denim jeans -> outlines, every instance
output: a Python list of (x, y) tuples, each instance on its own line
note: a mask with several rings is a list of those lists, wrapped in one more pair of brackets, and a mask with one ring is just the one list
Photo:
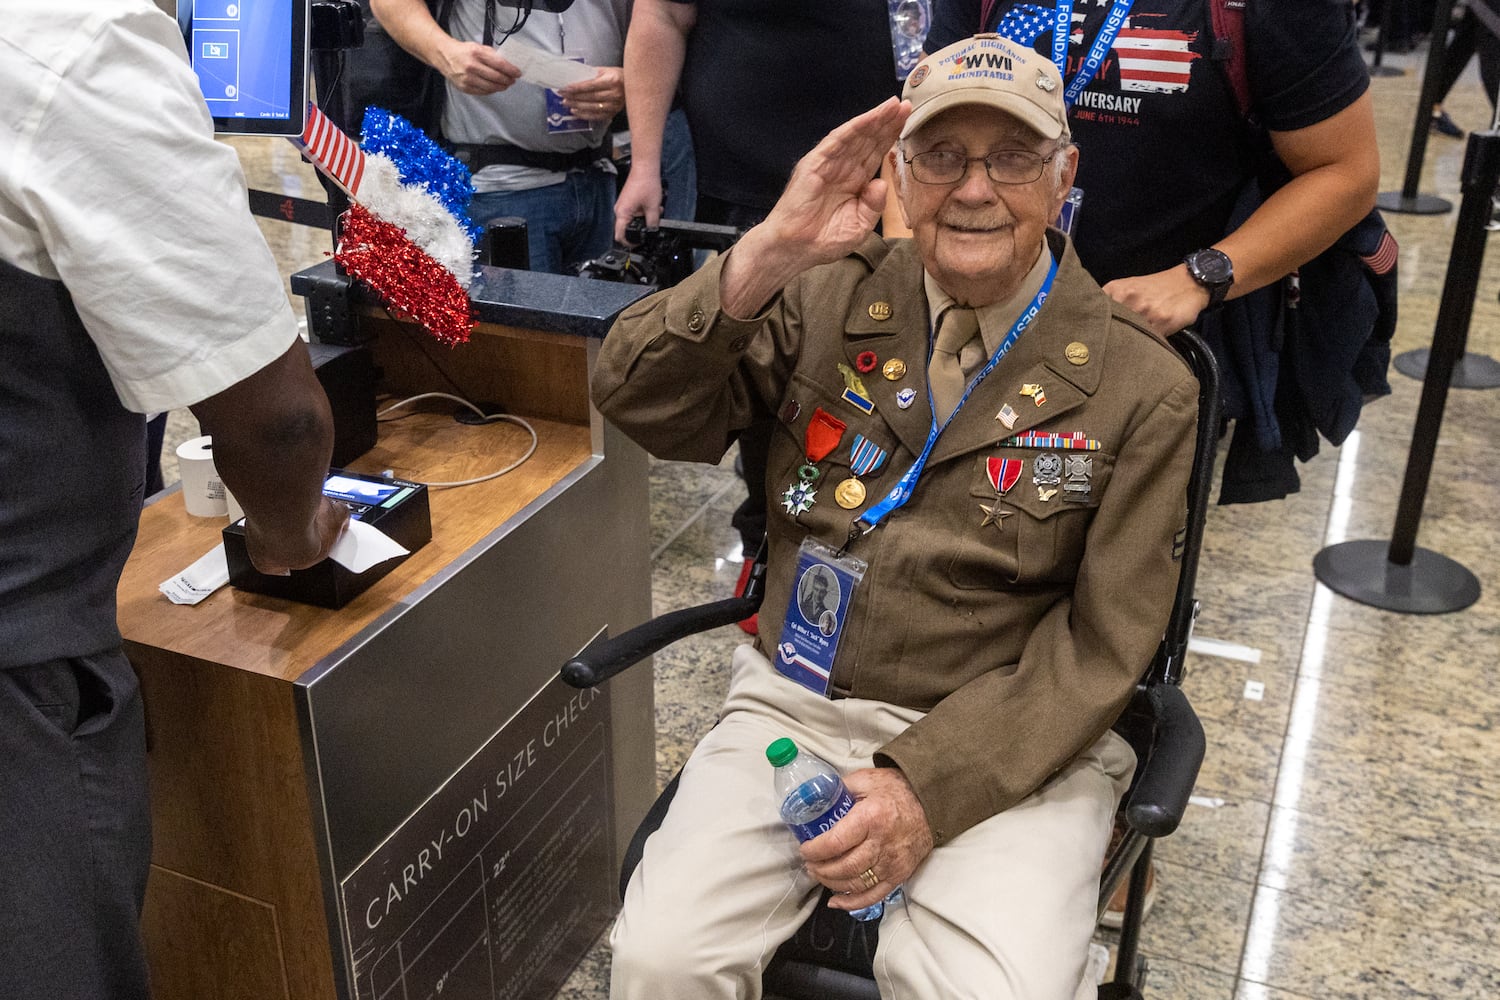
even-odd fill
[(531, 270), (574, 275), (579, 265), (605, 253), (612, 245), (615, 179), (613, 174), (593, 169), (569, 172), (561, 183), (528, 190), (476, 193), (470, 205), (469, 215), (479, 226), (496, 217), (512, 216), (526, 220)]
[(663, 186), (663, 217), (672, 220), (693, 221), (697, 199), (695, 156), (686, 115), (680, 108), (670, 112), (665, 123), (662, 146), (661, 178)]

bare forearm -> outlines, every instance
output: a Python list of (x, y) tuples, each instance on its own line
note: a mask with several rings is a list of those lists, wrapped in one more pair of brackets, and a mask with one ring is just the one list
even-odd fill
[(319, 555), (318, 515), (323, 505), (321, 487), (328, 470), (333, 440), (332, 418), (326, 398), (312, 370), (305, 345), (299, 340), (280, 358), (230, 388), (191, 407), (212, 440), (216, 470), (245, 511), (248, 531), (251, 527), (279, 562), (289, 565), (303, 564)]
[(440, 67), (439, 53), (442, 45), (451, 39), (436, 22), (426, 4), (420, 0), (371, 0), (371, 10), (382, 27), (403, 49), (432, 66)]
[(687, 37), (693, 22), (693, 7), (659, 0), (637, 0), (624, 48), (626, 105), (630, 115), (632, 165), (659, 172), (665, 124), (680, 77), (685, 56)]
[(1379, 183), (1379, 158), (1369, 94), (1329, 120), (1299, 133), (1273, 133), (1274, 146), (1295, 176), (1278, 190), (1239, 228), (1217, 244), (1233, 261), (1236, 274), (1230, 297), (1246, 294), (1277, 280), (1321, 253), (1366, 215), (1374, 205)]

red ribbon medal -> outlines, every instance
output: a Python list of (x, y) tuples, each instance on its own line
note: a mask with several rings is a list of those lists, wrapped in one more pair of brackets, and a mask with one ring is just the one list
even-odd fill
[(807, 461), (811, 464), (816, 464), (829, 455), (839, 443), (847, 425), (818, 406), (812, 415), (805, 433), (805, 445)]
[(1020, 459), (989, 457), (987, 461), (987, 472), (989, 480), (999, 495), (1004, 495), (1012, 489), (1021, 476), (1023, 463)]

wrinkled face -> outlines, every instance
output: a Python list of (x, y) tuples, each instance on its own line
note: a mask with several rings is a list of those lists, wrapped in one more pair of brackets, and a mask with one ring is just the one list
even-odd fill
[(903, 141), (892, 154), (902, 210), (927, 270), (946, 292), (965, 305), (984, 306), (1009, 297), (1035, 262), (1047, 226), (1055, 219), (1073, 179), (1077, 151), (1070, 146), (1057, 155), (1064, 158), (1060, 178), (1055, 161), (1044, 164), (1038, 179), (1021, 185), (992, 182), (982, 162), (974, 160), (960, 179), (944, 185), (918, 182), (902, 159), (935, 150), (948, 150), (976, 159), (1002, 150), (1028, 150), (1046, 158), (1054, 152), (1058, 142), (1044, 138), (1007, 114), (982, 105), (962, 105), (936, 116)]

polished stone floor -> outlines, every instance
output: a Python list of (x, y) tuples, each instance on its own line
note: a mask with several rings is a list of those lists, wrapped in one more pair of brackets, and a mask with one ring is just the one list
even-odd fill
[[(1143, 932), (1152, 1000), (1292, 1000), (1485, 997), (1500, 993), (1500, 782), (1489, 770), (1500, 757), (1500, 503), (1500, 391), (1454, 390), (1448, 400), (1417, 542), (1467, 566), (1485, 585), (1480, 601), (1461, 613), (1421, 616), (1384, 612), (1337, 596), (1314, 581), (1310, 562), (1320, 547), (1348, 539), (1390, 539), (1421, 386), (1392, 371), (1393, 395), (1367, 406), (1356, 433), (1303, 468), (1303, 491), (1282, 502), (1211, 509), (1197, 593), (1204, 607), (1184, 684), (1206, 727), (1209, 749), (1192, 807), (1180, 831), (1159, 846), (1160, 898)], [(727, 461), (716, 468), (658, 462), (651, 478), (656, 612), (729, 594), (741, 563), (737, 539), (727, 522), (744, 489)], [(729, 651), (743, 636), (732, 627), (679, 645), (656, 659), (659, 777), (669, 777), (712, 721), (726, 682)], [(1430, 344), (1458, 213), (1387, 216), (1401, 247), (1401, 318), (1394, 345), (1398, 353)], [(1386, 191), (1401, 188), (1421, 77), (1423, 54), (1386, 57), (1406, 74), (1374, 80)], [(286, 143), (242, 142), (252, 186), (320, 198), (310, 174)], [(1468, 341), (1473, 352), (1500, 358), (1500, 260), (1486, 259)], [(1466, 143), (1433, 135), (1419, 189), (1457, 202)], [(327, 234), (278, 222), (263, 225), (287, 272), (322, 258)], [(575, 972), (564, 993), (572, 1000), (601, 1000), (607, 995), (608, 955), (601, 947)], [(1464, 128), (1487, 127), (1490, 111), (1471, 69), (1447, 104)], [(179, 437), (193, 431), (177, 419)]]

